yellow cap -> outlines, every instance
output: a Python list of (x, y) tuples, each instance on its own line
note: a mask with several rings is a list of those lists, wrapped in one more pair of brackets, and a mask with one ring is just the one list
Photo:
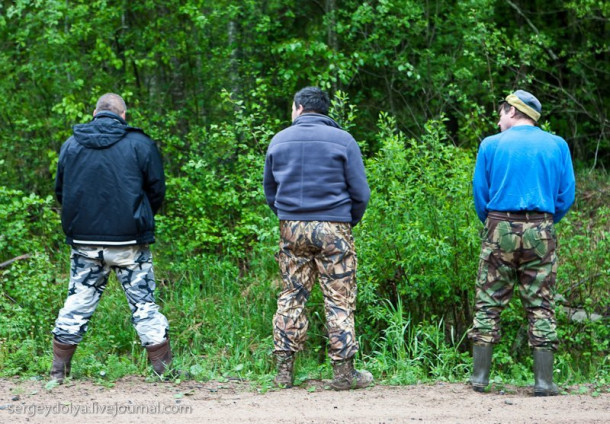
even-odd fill
[(518, 90), (513, 93), (509, 95), (505, 98), (505, 101), (537, 122), (541, 115), (541, 105), (537, 98), (530, 93), (522, 90)]

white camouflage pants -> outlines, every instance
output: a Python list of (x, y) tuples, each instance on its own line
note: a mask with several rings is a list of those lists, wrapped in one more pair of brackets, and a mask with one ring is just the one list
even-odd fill
[(68, 295), (63, 307), (60, 311), (52, 332), (58, 341), (65, 344), (78, 344), (86, 333), (89, 321), (93, 314), (106, 287), (110, 273), (114, 271), (125, 293), (132, 315), (132, 322), (143, 346), (155, 345), (164, 342), (168, 336), (169, 325), (165, 316), (159, 312), (159, 307), (154, 300), (155, 284), (151, 253), (148, 245), (136, 245), (119, 247), (81, 246), (73, 246), (71, 254), (71, 272)]

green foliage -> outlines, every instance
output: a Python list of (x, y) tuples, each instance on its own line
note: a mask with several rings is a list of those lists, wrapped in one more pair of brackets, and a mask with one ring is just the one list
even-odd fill
[(234, 377), (250, 379), (257, 375), (268, 372), (271, 364), (269, 358), (272, 347), (270, 335), (271, 319), (274, 311), (275, 299), (271, 292), (273, 287), (266, 281), (252, 276), (240, 278), (240, 269), (228, 261), (220, 259), (210, 254), (192, 257), (180, 262), (166, 264), (165, 286), (161, 288), (161, 300), (165, 304), (164, 312), (174, 319), (170, 322), (173, 343), (189, 354), (190, 359), (184, 362), (184, 367), (190, 367), (192, 372), (203, 378)]
[(41, 340), (48, 339), (55, 319), (51, 311), (58, 311), (65, 291), (62, 281), (58, 281), (57, 277), (59, 273), (54, 262), (46, 254), (36, 253), (26, 260), (16, 262), (6, 269), (0, 269), (0, 355), (6, 368), (2, 372), (10, 375), (25, 372), (40, 372), (46, 368), (42, 365), (48, 360), (47, 353), (47, 345), (39, 343)]
[(595, 375), (610, 374), (610, 368), (607, 362), (610, 349), (610, 328), (607, 314), (610, 304), (607, 294), (610, 277), (610, 210), (608, 204), (609, 194), (607, 173), (591, 174), (582, 174), (579, 186), (580, 193), (573, 209), (559, 225), (559, 248), (560, 264), (557, 277), (558, 307), (558, 331), (566, 357), (562, 367), (568, 375), (591, 373)]
[(477, 256), (477, 229), (479, 225), (471, 204), (470, 177), (473, 166), (472, 156), (458, 148), (443, 143), (446, 135), (441, 121), (432, 121), (426, 124), (426, 133), (418, 140), (407, 140), (403, 133), (395, 129), (395, 120), (383, 114), (380, 119), (380, 152), (367, 163), (367, 174), (372, 191), (369, 207), (361, 225), (356, 228), (357, 239), (365, 241), (359, 245), (359, 301), (362, 307), (366, 332), (384, 328), (388, 317), (385, 313), (384, 299), (390, 299), (394, 305), (400, 300), (416, 322), (436, 316), (442, 318), (448, 330), (462, 334), (470, 322), (471, 299), (469, 292), (475, 277)]
[(374, 351), (369, 355), (369, 368), (390, 384), (414, 384), (422, 381), (433, 380), (460, 380), (467, 371), (466, 358), (468, 354), (460, 353), (457, 348), (458, 343), (447, 343), (443, 327), (443, 321), (434, 317), (428, 322), (414, 322), (408, 315), (399, 298), (396, 307), (389, 301), (384, 302), (379, 309), (388, 324), (387, 328), (382, 331), (382, 335), (372, 342)]
[(47, 252), (58, 248), (62, 239), (58, 214), (53, 210), (54, 202), (51, 196), (42, 198), (33, 193), (26, 194), (19, 190), (10, 189), (4, 186), (0, 186), (0, 262), (25, 254), (32, 254), (38, 252)]
[(257, 242), (269, 240), (274, 236), (270, 229), (273, 215), (266, 205), (261, 183), (266, 146), (274, 133), (264, 121), (262, 105), (253, 105), (248, 114), (242, 100), (234, 100), (225, 91), (225, 101), (235, 109), (234, 120), (212, 126), (208, 129), (197, 129), (187, 137), (187, 144), (177, 139), (177, 145), (169, 145), (168, 151), (178, 150), (188, 146), (191, 152), (197, 152), (183, 165), (178, 173), (168, 178), (168, 192), (165, 214), (158, 219), (159, 237), (172, 244), (177, 255), (192, 255), (200, 252), (227, 255), (236, 259), (245, 259)]
[[(607, 44), (608, 8), (605, 3), (588, 0), (551, 1), (524, 4), (494, 0), (440, 1), (425, 4), (411, 0), (358, 1), (293, 3), (281, 0), (240, 2), (193, 0), (109, 2), (76, 0), (69, 3), (54, 1), (22, 1), (0, 7), (0, 148), (0, 155), (6, 162), (4, 185), (30, 192), (49, 194), (49, 157), (70, 134), (70, 125), (89, 120), (95, 100), (106, 91), (118, 91), (127, 99), (129, 119), (148, 130), (170, 152), (179, 140), (222, 126), (236, 117), (223, 100), (223, 90), (247, 100), (246, 105), (261, 104), (266, 115), (276, 117), (286, 113), (287, 99), (301, 86), (317, 84), (333, 93), (345, 92), (360, 112), (358, 123), (353, 129), (357, 139), (374, 139), (380, 110), (397, 118), (397, 124), (408, 137), (419, 137), (426, 122), (446, 116), (447, 140), (458, 146), (476, 147), (477, 141), (494, 127), (496, 102), (517, 87), (534, 90), (544, 105), (543, 119), (568, 139), (576, 158), (603, 167), (610, 151), (608, 118)], [(189, 159), (184, 151), (170, 155), (171, 169), (177, 172)], [(370, 143), (371, 154), (379, 147)]]
[(57, 214), (51, 197), (41, 198), (34, 194), (26, 195), (18, 190), (12, 190), (0, 185), (0, 262), (9, 262), (4, 268), (0, 268), (0, 356), (8, 374), (16, 374), (30, 370), (39, 370), (44, 359), (44, 348), (35, 341), (49, 333), (54, 317), (48, 313), (50, 305), (57, 305), (57, 294), (60, 287), (57, 283), (58, 272), (54, 252), (59, 249), (63, 238)]

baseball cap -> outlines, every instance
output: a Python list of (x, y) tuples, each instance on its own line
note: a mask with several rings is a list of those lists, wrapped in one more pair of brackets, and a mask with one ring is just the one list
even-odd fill
[(508, 95), (505, 99), (505, 101), (534, 120), (534, 121), (538, 121), (541, 115), (541, 104), (537, 98), (532, 94), (526, 91), (522, 90), (518, 90)]

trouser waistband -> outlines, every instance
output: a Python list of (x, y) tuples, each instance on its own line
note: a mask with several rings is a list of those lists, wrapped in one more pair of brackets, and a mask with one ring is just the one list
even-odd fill
[(514, 220), (518, 221), (521, 220), (525, 221), (542, 220), (553, 220), (553, 215), (545, 212), (529, 211), (510, 212), (508, 211), (490, 211), (487, 216), (498, 219)]

